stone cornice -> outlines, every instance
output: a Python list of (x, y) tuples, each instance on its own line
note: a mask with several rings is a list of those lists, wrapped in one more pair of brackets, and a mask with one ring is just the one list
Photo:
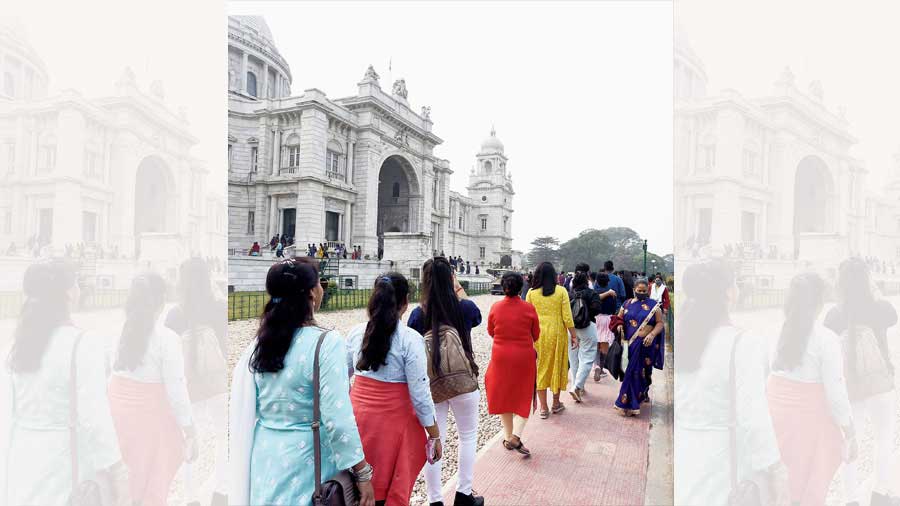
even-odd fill
[[(239, 33), (229, 30), (228, 35), (228, 39), (244, 46), (244, 47), (237, 45), (235, 47), (242, 50), (247, 49), (260, 53), (271, 61), (266, 63), (275, 63), (287, 77), (289, 81), (292, 81), (292, 75), (288, 63), (279, 53), (271, 51), (267, 48), (251, 40)], [(253, 55), (257, 57), (258, 55)]]

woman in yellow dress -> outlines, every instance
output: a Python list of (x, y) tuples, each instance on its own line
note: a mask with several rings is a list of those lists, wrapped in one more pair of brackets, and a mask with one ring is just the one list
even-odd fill
[[(526, 301), (534, 305), (539, 318), (541, 339), (536, 342), (537, 358), (537, 371), (536, 392), (541, 407), (540, 418), (547, 419), (551, 411), (555, 414), (561, 412), (566, 408), (559, 400), (561, 390), (567, 388), (568, 376), (568, 346), (574, 347), (577, 342), (568, 294), (565, 288), (557, 284), (556, 279), (557, 274), (552, 264), (544, 261), (535, 270), (531, 287), (526, 296)], [(553, 407), (548, 410), (547, 389), (551, 390), (553, 397)]]

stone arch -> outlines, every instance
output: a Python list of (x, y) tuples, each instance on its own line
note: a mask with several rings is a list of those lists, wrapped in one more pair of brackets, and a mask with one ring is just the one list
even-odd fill
[(833, 223), (832, 216), (834, 207), (833, 196), (834, 184), (832, 175), (827, 165), (819, 156), (810, 155), (805, 157), (798, 163), (794, 180), (794, 215), (793, 228), (795, 236), (806, 233), (825, 233), (833, 231)]
[(414, 168), (406, 158), (397, 154), (392, 154), (383, 159), (380, 166), (378, 176), (378, 196), (377, 233), (380, 240), (385, 232), (411, 232), (417, 229), (418, 208), (421, 202), (420, 184)]
[(134, 205), (134, 224), (135, 252), (140, 252), (141, 235), (151, 233), (170, 233), (175, 231), (176, 186), (170, 167), (163, 159), (155, 155), (149, 155), (142, 159), (138, 166), (135, 176)]

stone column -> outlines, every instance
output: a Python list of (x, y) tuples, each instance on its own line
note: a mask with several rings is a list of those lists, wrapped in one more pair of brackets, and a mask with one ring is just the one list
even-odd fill
[(263, 67), (262, 92), (261, 96), (265, 99), (269, 99), (268, 85), (269, 81), (269, 75), (268, 66), (267, 62), (263, 62)]
[(270, 174), (275, 175), (279, 173), (281, 167), (281, 163), (280, 159), (281, 155), (281, 129), (280, 129), (277, 121), (276, 120), (273, 142), (273, 150), (271, 170)]
[(352, 237), (352, 205), (350, 201), (345, 201), (345, 209), (342, 232), (344, 241), (346, 246), (352, 245), (351, 241)]
[(276, 234), (277, 214), (277, 196), (271, 195), (268, 197), (269, 207), (269, 214), (267, 226), (267, 234), (269, 238), (270, 238)]
[(242, 83), (241, 88), (241, 92), (245, 94), (248, 92), (247, 86), (248, 58), (248, 53), (244, 52), (242, 54), (241, 80), (239, 81)]
[(353, 185), (353, 176), (354, 172), (353, 169), (355, 157), (354, 158), (355, 148), (355, 141), (348, 141), (348, 152), (346, 160), (346, 166), (347, 180), (348, 184)]

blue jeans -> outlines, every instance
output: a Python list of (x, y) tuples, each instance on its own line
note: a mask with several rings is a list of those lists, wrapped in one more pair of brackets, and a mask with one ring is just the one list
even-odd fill
[(597, 354), (597, 345), (598, 341), (597, 336), (596, 326), (592, 324), (583, 329), (575, 329), (576, 336), (578, 340), (577, 348), (572, 349), (570, 343), (568, 348), (569, 360), (569, 366), (574, 378), (574, 388), (583, 389), (587, 378), (591, 371)]

